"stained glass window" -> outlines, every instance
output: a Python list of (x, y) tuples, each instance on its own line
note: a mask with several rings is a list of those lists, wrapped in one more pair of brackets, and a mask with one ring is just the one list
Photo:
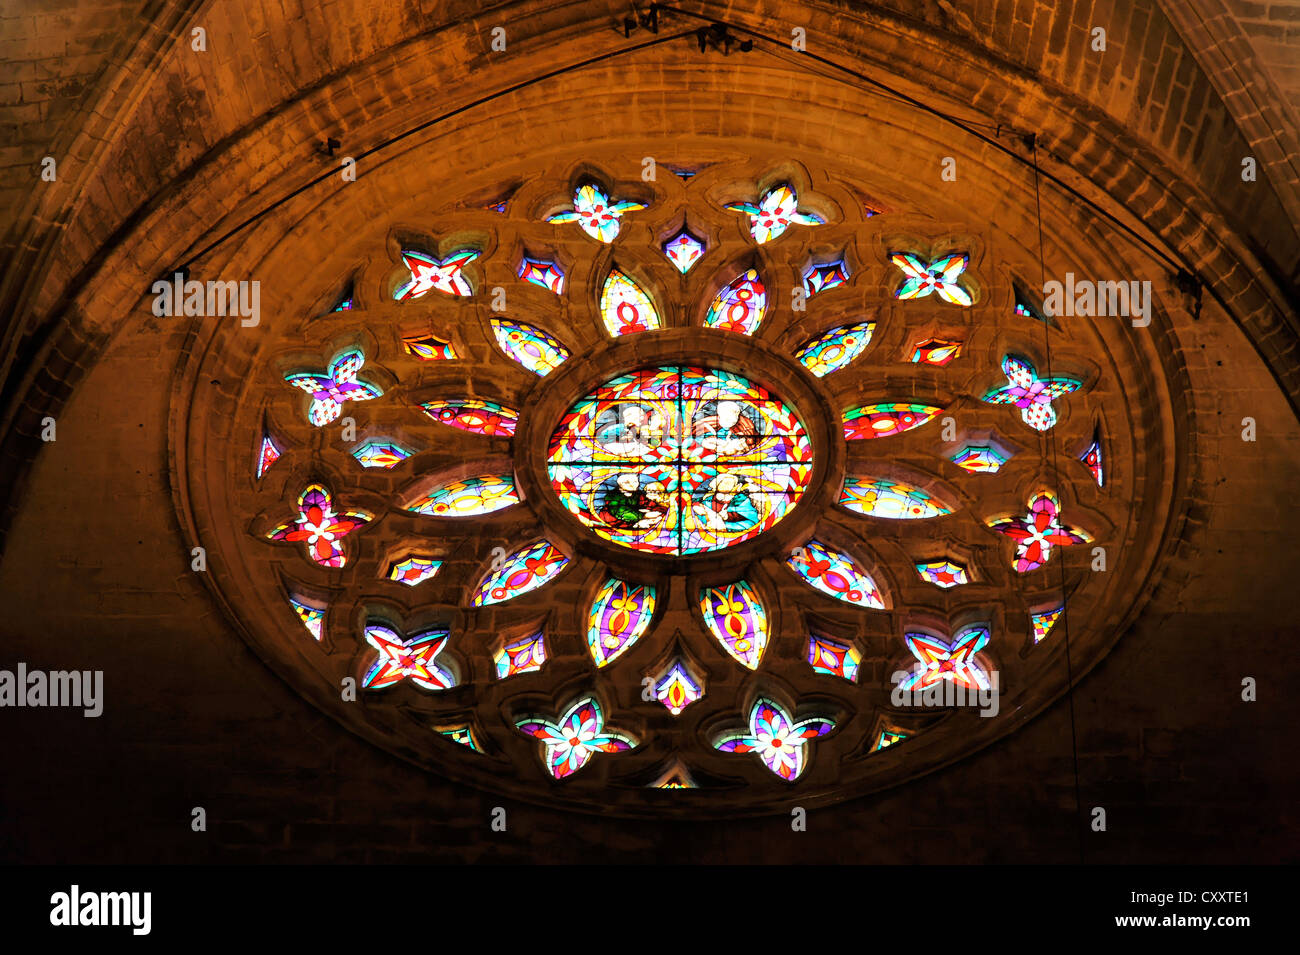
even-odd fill
[(543, 633), (539, 631), (533, 635), (503, 643), (493, 656), (497, 677), (501, 679), (538, 670), (542, 667), (547, 658)]
[(806, 584), (836, 599), (874, 609), (884, 609), (884, 602), (878, 587), (869, 574), (848, 555), (815, 540), (811, 540), (793, 552), (786, 563)]
[(416, 513), (436, 517), (469, 517), (491, 513), (519, 503), (520, 499), (511, 475), (481, 475), (448, 482), (439, 486), (411, 503), (406, 509)]
[(369, 400), (382, 396), (382, 388), (358, 379), (358, 372), (365, 362), (364, 353), (359, 349), (352, 349), (342, 353), (333, 360), (323, 374), (311, 372), (299, 372), (285, 375), (285, 381), (307, 393), (311, 398), (308, 413), (309, 422), (319, 428), (339, 418), (344, 402)]
[(844, 368), (855, 360), (870, 343), (876, 324), (868, 321), (833, 328), (802, 346), (795, 357), (817, 377), (821, 377)]
[(446, 630), (435, 630), (415, 635), (406, 640), (390, 627), (372, 623), (365, 628), (365, 639), (378, 653), (362, 680), (362, 688), (375, 690), (387, 688), (407, 679), (420, 688), (433, 691), (448, 689), (456, 683), (452, 672), (436, 662), (436, 658), (446, 646), (449, 635)]
[(558, 295), (563, 292), (565, 277), (564, 273), (554, 261), (535, 259), (528, 256), (523, 256), (517, 267), (517, 274), (522, 280), (546, 289)]
[(968, 265), (967, 254), (952, 254), (927, 262), (917, 256), (906, 253), (892, 253), (890, 259), (906, 276), (895, 296), (902, 300), (922, 298), (936, 292), (942, 300), (952, 304), (969, 307), (972, 303), (972, 297), (957, 281)]
[(600, 303), (600, 311), (606, 328), (611, 335), (618, 336), (655, 329), (661, 326), (660, 318), (651, 299), (644, 289), (625, 273), (616, 269), (609, 274), (603, 287)]
[(918, 563), (915, 566), (921, 578), (943, 589), (950, 589), (956, 586), (967, 584), (969, 581), (966, 568), (945, 559)]
[(601, 187), (593, 182), (578, 187), (574, 194), (572, 211), (559, 213), (549, 217), (547, 221), (553, 223), (577, 222), (588, 235), (604, 243), (612, 243), (619, 233), (622, 216), (628, 212), (644, 209), (645, 205), (632, 201), (612, 201)]
[(809, 640), (807, 660), (816, 673), (834, 676), (856, 683), (861, 658), (861, 654), (856, 646), (842, 643), (817, 634), (811, 634)]
[(1035, 645), (1047, 637), (1059, 619), (1065, 608), (1061, 606), (1052, 610), (1031, 614), (1031, 621), (1033, 633), (1033, 638)]
[(590, 608), (587, 642), (592, 657), (598, 667), (607, 665), (629, 648), (646, 632), (653, 617), (656, 601), (656, 592), (653, 586), (633, 584), (611, 577), (599, 590)]
[(899, 688), (906, 691), (925, 688), (946, 680), (970, 690), (991, 688), (988, 675), (974, 656), (989, 643), (990, 631), (982, 625), (963, 628), (951, 642), (927, 633), (911, 632), (905, 634), (905, 642), (917, 661), (908, 675), (899, 682)]
[(425, 334), (409, 336), (402, 339), (403, 351), (423, 361), (442, 360), (454, 360), (458, 357), (451, 343), (432, 334)]
[(505, 214), (508, 206), (508, 201), (501, 201), (499, 202), (493, 203), (487, 206), (487, 210), (500, 214)]
[(475, 752), (483, 753), (483, 750), (472, 727), (468, 724), (459, 725), (436, 729), (437, 732), (456, 743), (465, 746)]
[(760, 661), (767, 644), (769, 635), (767, 614), (752, 586), (745, 580), (720, 587), (706, 588), (701, 593), (700, 606), (704, 621), (709, 631), (732, 657), (749, 669), (755, 669)]
[(695, 676), (686, 662), (679, 658), (672, 662), (655, 683), (655, 698), (675, 716), (680, 714), (686, 707), (702, 698), (703, 694), (702, 680)]
[(756, 243), (763, 244), (780, 236), (792, 224), (814, 225), (823, 224), (825, 220), (814, 214), (798, 211), (798, 197), (792, 186), (786, 184), (777, 187), (764, 194), (757, 205), (750, 203), (734, 203), (726, 205), (727, 210), (744, 212), (748, 216), (750, 232)]
[(972, 473), (996, 473), (1009, 460), (1010, 456), (990, 446), (982, 445), (966, 445), (952, 457), (953, 462), (958, 466)]
[(1049, 559), (1054, 545), (1064, 546), (1091, 542), (1091, 536), (1084, 531), (1060, 523), (1060, 505), (1058, 496), (1050, 491), (1042, 491), (1028, 500), (1029, 513), (1022, 517), (1007, 517), (988, 522), (987, 526), (1017, 542), (1013, 568), (1020, 573), (1027, 573), (1040, 567)]
[(850, 269), (845, 260), (841, 258), (828, 263), (810, 265), (803, 271), (803, 286), (808, 297), (833, 289), (847, 282), (850, 275)]
[(694, 789), (699, 788), (686, 767), (678, 763), (672, 766), (647, 788), (666, 789)]
[(749, 269), (734, 279), (719, 292), (711, 304), (705, 319), (705, 326), (750, 335), (754, 333), (765, 316), (767, 309), (767, 296), (765, 287), (756, 269)]
[(557, 779), (564, 779), (583, 767), (595, 753), (613, 753), (630, 750), (638, 745), (636, 739), (627, 734), (607, 728), (604, 712), (593, 697), (578, 699), (557, 721), (543, 716), (528, 716), (516, 722), (517, 729), (541, 742), (543, 761), (551, 775)]
[(1018, 281), (1013, 283), (1014, 295), (1014, 313), (1020, 316), (1034, 319), (1050, 326), (1054, 325), (1050, 317), (1045, 315), (1041, 309)]
[(336, 512), (328, 489), (317, 483), (305, 488), (298, 498), (297, 505), (299, 517), (280, 525), (266, 536), (273, 541), (306, 544), (308, 558), (322, 566), (341, 569), (346, 563), (342, 539), (370, 522), (374, 516), (364, 511)]
[(910, 360), (915, 363), (924, 363), (939, 366), (944, 366), (960, 355), (963, 346), (963, 342), (934, 338), (930, 338), (916, 343)]
[(896, 435), (922, 426), (941, 412), (941, 407), (914, 403), (893, 403), (887, 402), (860, 406), (846, 411), (843, 416), (843, 429), (845, 437), (850, 440), (876, 438)]
[(482, 606), (504, 602), (535, 589), (550, 581), (568, 564), (569, 559), (547, 541), (541, 540), (524, 547), (504, 557), (501, 562), (486, 574), (476, 588), (472, 601), (474, 606)]
[(873, 480), (862, 478), (846, 477), (839, 503), (847, 509), (869, 516), (892, 519), (923, 519), (948, 515), (953, 509), (927, 492), (908, 483), (886, 479)]
[(429, 417), (442, 424), (473, 433), (496, 437), (510, 437), (514, 435), (519, 413), (494, 402), (466, 398), (425, 402), (420, 406)]
[(260, 480), (265, 473), (280, 457), (282, 453), (280, 449), (269, 434), (263, 433), (256, 469), (256, 477)]
[(781, 520), (802, 497), (811, 475), (811, 442), (794, 412), (770, 391), (734, 373), (699, 367), (662, 367), (620, 376), (604, 384), (572, 406), (551, 437), (547, 466), (551, 482), (565, 507), (596, 534), (622, 546), (660, 554), (690, 554), (720, 549), (755, 537)]
[(429, 558), (410, 556), (398, 562), (393, 563), (389, 570), (388, 579), (410, 586), (414, 586), (436, 575), (441, 566), (442, 561)]
[(354, 309), (354, 283), (349, 281), (331, 311), (336, 312)]
[(687, 230), (684, 229), (664, 243), (662, 247), (664, 254), (677, 270), (683, 274), (687, 273), (690, 269), (701, 257), (705, 250), (705, 244)]
[(834, 727), (834, 721), (819, 717), (810, 718), (796, 723), (785, 709), (773, 700), (760, 698), (753, 705), (749, 718), (748, 732), (724, 735), (716, 741), (715, 747), (722, 752), (757, 754), (768, 769), (784, 780), (792, 781), (798, 778), (806, 767), (808, 758), (807, 745), (810, 740), (828, 734)]
[(402, 250), (401, 257), (410, 274), (410, 279), (394, 292), (394, 299), (400, 301), (417, 299), (435, 290), (454, 296), (472, 296), (472, 288), (462, 272), (464, 266), (477, 259), (481, 254), (480, 250), (466, 248), (459, 250), (440, 260), (422, 252), (407, 250)]
[(322, 638), (325, 608), (313, 606), (291, 596), (289, 602), (301, 622), (315, 640), (319, 642)]
[(414, 453), (390, 440), (367, 440), (354, 448), (351, 453), (356, 460), (365, 468), (392, 469)]
[(1034, 366), (1026, 359), (1008, 354), (1003, 360), (1002, 369), (1007, 379), (1007, 384), (993, 389), (982, 396), (981, 401), (996, 404), (1011, 404), (1020, 409), (1023, 421), (1036, 430), (1046, 432), (1056, 423), (1057, 415), (1052, 403), (1056, 399), (1079, 389), (1083, 383), (1076, 379), (1065, 377), (1043, 379), (1039, 377)]
[(498, 344), (508, 356), (529, 370), (543, 377), (553, 371), (569, 357), (568, 350), (548, 334), (534, 326), (503, 318), (491, 318), (491, 325)]
[(1102, 460), (1102, 451), (1100, 434), (1099, 430), (1094, 429), (1093, 441), (1080, 458), (1091, 474), (1099, 487), (1104, 485), (1104, 476)]
[(888, 730), (882, 730), (873, 751), (878, 751), (889, 747), (903, 741), (908, 738), (904, 733)]

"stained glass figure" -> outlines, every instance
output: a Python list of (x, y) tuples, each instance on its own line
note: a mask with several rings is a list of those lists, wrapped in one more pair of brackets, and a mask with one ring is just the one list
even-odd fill
[(855, 645), (842, 643), (817, 634), (812, 634), (809, 639), (807, 661), (816, 673), (838, 677), (851, 682), (856, 682), (862, 654)]
[(725, 205), (728, 210), (744, 212), (749, 217), (749, 228), (756, 243), (763, 244), (780, 236), (791, 224), (816, 225), (822, 224), (826, 221), (815, 214), (799, 212), (797, 194), (791, 185), (785, 184), (772, 189), (763, 196), (757, 205), (749, 203), (734, 203)]
[(861, 354), (871, 340), (875, 327), (875, 322), (859, 322), (834, 328), (813, 339), (800, 348), (795, 357), (814, 375), (819, 378), (848, 366)]
[(898, 685), (903, 690), (924, 689), (939, 682), (948, 681), (970, 690), (990, 690), (989, 676), (974, 656), (990, 641), (990, 633), (987, 627), (977, 625), (962, 629), (951, 642), (926, 633), (910, 632), (905, 634), (905, 643), (918, 662)]
[(521, 674), (540, 670), (547, 658), (543, 632), (539, 631), (533, 635), (503, 643), (493, 656), (498, 680)]
[(455, 684), (455, 678), (451, 671), (436, 662), (436, 658), (446, 646), (449, 636), (448, 630), (433, 630), (415, 635), (406, 640), (390, 627), (372, 623), (365, 627), (365, 639), (378, 653), (362, 680), (362, 688), (374, 690), (387, 688), (407, 679), (422, 689), (434, 691), (449, 689)]
[(749, 729), (748, 733), (728, 734), (715, 741), (715, 748), (723, 752), (736, 753), (756, 753), (769, 770), (784, 780), (793, 781), (801, 775), (808, 763), (807, 744), (811, 740), (827, 734), (834, 728), (834, 722), (826, 718), (815, 717), (797, 722), (775, 701), (761, 698), (754, 703), (749, 716)]
[(847, 263), (841, 258), (828, 263), (809, 265), (803, 272), (803, 286), (808, 297), (833, 289), (846, 283), (850, 276), (850, 270)]
[(949, 589), (953, 587), (969, 583), (968, 575), (965, 567), (945, 559), (918, 563), (915, 566), (921, 578), (943, 589)]
[(768, 303), (766, 289), (756, 269), (749, 269), (728, 283), (715, 297), (706, 315), (704, 326), (752, 336), (765, 316)]
[(467, 248), (459, 250), (440, 260), (424, 253), (410, 250), (403, 250), (401, 254), (402, 261), (410, 272), (410, 280), (399, 287), (394, 293), (394, 300), (405, 301), (419, 298), (434, 290), (455, 296), (471, 296), (473, 291), (463, 272), (463, 267), (480, 257), (481, 250)]
[(941, 413), (941, 407), (915, 403), (886, 402), (866, 405), (850, 409), (843, 414), (843, 430), (845, 438), (850, 440), (878, 438), (895, 435), (920, 427)]
[(728, 653), (745, 667), (753, 670), (758, 666), (769, 639), (767, 614), (752, 585), (743, 580), (729, 585), (702, 589), (700, 606), (704, 621), (709, 631)]
[(940, 501), (928, 492), (902, 481), (846, 477), (839, 504), (852, 511), (870, 516), (891, 519), (923, 519), (944, 516), (952, 513), (952, 508)]
[(546, 289), (559, 296), (563, 292), (565, 277), (564, 273), (556, 262), (532, 258), (526, 255), (521, 258), (517, 268), (517, 275), (523, 280)]
[(1084, 531), (1060, 524), (1060, 499), (1052, 491), (1042, 491), (1028, 499), (1029, 513), (1023, 517), (1001, 518), (987, 523), (990, 528), (1014, 540), (1017, 544), (1012, 566), (1018, 573), (1027, 573), (1043, 565), (1050, 558), (1053, 545), (1065, 546), (1092, 542), (1092, 537)]
[(1031, 427), (1041, 432), (1047, 431), (1056, 423), (1057, 414), (1052, 404), (1053, 400), (1075, 391), (1081, 387), (1082, 382), (1076, 379), (1065, 377), (1050, 379), (1040, 379), (1033, 365), (1025, 358), (1007, 354), (1002, 363), (1002, 369), (1008, 380), (1008, 384), (992, 389), (980, 399), (985, 402), (995, 404), (1012, 404), (1021, 410), (1022, 420)]
[(627, 374), (606, 382), (571, 407), (551, 436), (547, 468), (553, 486), (564, 506), (599, 537), (633, 549), (660, 554), (692, 554), (724, 548), (752, 538), (778, 523), (802, 498), (811, 476), (811, 441), (793, 411), (768, 390), (734, 373), (699, 367), (661, 367)]
[(553, 223), (577, 222), (588, 235), (606, 244), (613, 242), (620, 230), (622, 217), (625, 213), (646, 208), (643, 204), (632, 201), (612, 201), (598, 184), (588, 183), (578, 187), (574, 194), (572, 211), (564, 212), (550, 216), (547, 221)]
[(401, 561), (393, 563), (389, 570), (388, 579), (410, 586), (414, 586), (435, 576), (442, 565), (443, 561), (415, 556), (409, 556)]
[(1103, 469), (1101, 439), (1099, 430), (1095, 429), (1092, 442), (1080, 458), (1091, 474), (1099, 487), (1104, 485), (1104, 474)]
[(842, 601), (874, 609), (884, 609), (883, 597), (871, 576), (850, 556), (815, 540), (811, 540), (795, 550), (785, 562), (803, 581), (818, 591)]
[(603, 287), (600, 303), (600, 310), (604, 324), (611, 335), (617, 336), (661, 328), (661, 321), (653, 303), (643, 288), (624, 272), (614, 269), (610, 273)]
[(495, 512), (521, 502), (512, 476), (488, 474), (451, 481), (431, 490), (426, 494), (412, 502), (406, 509), (424, 515), (434, 517), (473, 517)]
[(468, 432), (495, 437), (510, 437), (514, 435), (519, 413), (494, 402), (465, 398), (432, 401), (423, 403), (419, 406), (434, 421)]
[(956, 305), (969, 307), (972, 303), (971, 295), (959, 284), (958, 279), (968, 266), (968, 256), (963, 253), (947, 255), (927, 263), (917, 256), (907, 253), (892, 253), (889, 259), (905, 274), (905, 279), (895, 294), (901, 300), (917, 299), (936, 293), (945, 301)]
[(680, 273), (685, 274), (702, 256), (705, 250), (705, 244), (687, 230), (683, 229), (663, 244), (662, 249), (667, 258)]
[(1065, 609), (1063, 605), (1052, 610), (1031, 614), (1031, 621), (1033, 633), (1033, 638), (1035, 645), (1047, 637)]
[(981, 445), (966, 445), (952, 457), (953, 462), (958, 466), (972, 473), (996, 473), (1009, 459), (1011, 455), (1005, 454), (991, 446)]
[(540, 540), (521, 548), (506, 556), (483, 577), (476, 589), (472, 599), (473, 606), (482, 606), (504, 602), (540, 587), (558, 575), (570, 560), (546, 540)]
[(282, 452), (269, 434), (264, 432), (260, 448), (256, 470), (256, 476), (259, 481), (266, 472), (281, 456)]
[(483, 749), (469, 723), (435, 730), (439, 733), (456, 743), (465, 746), (475, 752), (482, 753)]
[(883, 729), (873, 751), (878, 751), (901, 742), (909, 737), (900, 732), (886, 730)]
[(530, 371), (544, 377), (553, 371), (569, 357), (569, 351), (552, 337), (537, 327), (508, 319), (494, 317), (490, 321), (497, 342), (506, 355)]
[(391, 441), (374, 439), (366, 441), (354, 448), (351, 452), (355, 459), (365, 468), (391, 469), (409, 457), (413, 452)]
[(655, 698), (675, 716), (680, 714), (686, 707), (702, 698), (703, 694), (702, 680), (694, 675), (686, 661), (676, 658), (655, 682)]
[(934, 338), (930, 338), (915, 344), (911, 359), (915, 363), (924, 363), (939, 366), (944, 366), (960, 355), (964, 342)]
[(325, 608), (312, 606), (291, 596), (289, 602), (301, 622), (315, 640), (319, 642), (322, 638)]
[(365, 362), (364, 353), (359, 349), (352, 349), (342, 353), (333, 360), (323, 374), (308, 372), (291, 373), (285, 376), (285, 381), (307, 393), (312, 398), (307, 415), (309, 422), (320, 428), (340, 417), (344, 402), (370, 400), (381, 396), (383, 392), (381, 388), (358, 379), (358, 372)]
[(590, 609), (587, 639), (589, 650), (598, 668), (610, 663), (634, 644), (647, 630), (653, 617), (656, 601), (655, 587), (630, 583), (611, 577), (598, 591)]
[(268, 534), (268, 539), (279, 542), (304, 543), (307, 549), (307, 556), (319, 565), (332, 568), (344, 567), (346, 560), (343, 547), (343, 538), (370, 522), (374, 516), (364, 511), (335, 512), (329, 490), (318, 483), (306, 487), (298, 497), (297, 506), (300, 515), (292, 521), (280, 525)]
[(413, 356), (422, 361), (443, 360), (453, 360), (459, 358), (450, 342), (429, 333), (402, 338), (403, 350), (408, 354)]
[(598, 702), (592, 696), (577, 700), (557, 721), (544, 716), (528, 716), (516, 722), (517, 729), (542, 743), (543, 761), (552, 776), (557, 779), (565, 779), (583, 767), (595, 753), (614, 753), (630, 750), (638, 745), (637, 740), (628, 734), (607, 728), (605, 724), (605, 716)]

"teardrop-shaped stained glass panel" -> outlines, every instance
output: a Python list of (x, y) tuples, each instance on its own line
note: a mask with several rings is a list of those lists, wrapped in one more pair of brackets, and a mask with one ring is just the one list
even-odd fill
[(661, 322), (654, 305), (646, 291), (624, 272), (616, 269), (609, 274), (603, 288), (600, 303), (600, 312), (606, 328), (611, 335), (618, 336), (661, 328)]
[(885, 609), (884, 601), (876, 584), (869, 574), (848, 555), (815, 540), (810, 540), (792, 554), (786, 563), (805, 583), (827, 595), (846, 602), (874, 609)]
[(568, 350), (550, 335), (534, 326), (504, 318), (491, 318), (491, 324), (497, 343), (506, 355), (530, 371), (544, 377), (557, 368), (570, 356)]
[(472, 600), (473, 606), (483, 606), (505, 602), (544, 585), (561, 572), (570, 560), (548, 541), (540, 540), (505, 556), (500, 563), (487, 573), (476, 588)]
[(749, 269), (734, 279), (719, 292), (713, 301), (705, 318), (705, 326), (747, 335), (753, 335), (765, 316), (767, 309), (767, 292), (757, 270)]
[(822, 377), (846, 367), (859, 357), (871, 340), (875, 327), (874, 322), (859, 322), (833, 328), (802, 346), (795, 356), (815, 377)]
[(754, 669), (758, 666), (769, 639), (767, 614), (753, 587), (745, 580), (720, 587), (706, 588), (701, 592), (700, 607), (705, 623), (710, 632), (730, 655), (747, 668)]
[(924, 519), (943, 516), (952, 513), (952, 509), (929, 493), (908, 483), (895, 480), (846, 477), (839, 504), (852, 511), (869, 516), (890, 519)]
[(430, 491), (424, 496), (412, 502), (406, 509), (423, 515), (437, 517), (467, 517), (489, 514), (521, 502), (513, 477), (509, 475), (479, 475), (450, 482)]
[(518, 420), (518, 412), (494, 402), (471, 399), (448, 399), (422, 403), (420, 407), (434, 421), (468, 432), (496, 437), (513, 437)]
[(914, 403), (895, 403), (888, 402), (861, 406), (846, 411), (843, 416), (843, 429), (845, 437), (850, 440), (876, 438), (890, 436), (914, 429), (925, 424), (941, 412), (941, 407)]
[(647, 585), (638, 585), (611, 578), (600, 588), (590, 609), (587, 640), (592, 657), (598, 668), (607, 665), (633, 645), (647, 630), (654, 614), (656, 599), (655, 587)]

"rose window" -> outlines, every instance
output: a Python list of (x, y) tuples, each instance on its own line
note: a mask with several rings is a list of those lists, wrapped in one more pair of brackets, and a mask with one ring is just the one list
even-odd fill
[[(1120, 590), (1152, 561), (1130, 493), (1158, 463), (1159, 421), (1135, 440), (1128, 397), (1152, 382), (1108, 354), (1104, 329), (1059, 329), (1017, 278), (1028, 266), (992, 259), (989, 238), (930, 224), (791, 166), (771, 175), (719, 163), (650, 183), (624, 183), (589, 171), (534, 177), (488, 202), (443, 210), (437, 235), (398, 229), (356, 247), (351, 271), (302, 277), (320, 295), (286, 334), (230, 340), (195, 353), (192, 380), (231, 390), (176, 433), (183, 517), (220, 572), (211, 580), (252, 645), (305, 696), (349, 727), (401, 756), (465, 784), (580, 808), (629, 813), (771, 811), (792, 797), (829, 802), (932, 770), (1010, 730), (1062, 693), (1064, 631), (1089, 660), (1103, 653), (1133, 595)], [(954, 688), (997, 695), (996, 714), (963, 707), (943, 695)]]

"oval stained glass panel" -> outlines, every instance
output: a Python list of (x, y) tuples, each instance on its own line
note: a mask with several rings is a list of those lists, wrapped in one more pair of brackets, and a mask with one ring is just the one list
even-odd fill
[(489, 571), (476, 587), (472, 600), (473, 606), (483, 606), (504, 602), (545, 585), (562, 571), (570, 560), (548, 541), (542, 540), (526, 546), (504, 557), (499, 567)]
[(875, 322), (861, 322), (833, 328), (802, 346), (795, 356), (815, 377), (822, 377), (846, 367), (859, 357), (871, 340), (875, 327)]
[(600, 588), (589, 611), (588, 646), (593, 659), (598, 667), (607, 665), (629, 648), (646, 632), (652, 619), (656, 601), (656, 592), (653, 586), (633, 584), (612, 577)]
[(895, 435), (922, 426), (941, 412), (941, 407), (912, 403), (891, 403), (887, 402), (861, 406), (846, 411), (843, 416), (843, 429), (846, 439), (852, 440), (877, 438)]
[(496, 437), (510, 437), (514, 435), (518, 420), (518, 412), (497, 403), (475, 399), (448, 399), (422, 403), (420, 407), (434, 421), (468, 432)]
[(767, 615), (752, 586), (745, 580), (721, 587), (705, 588), (701, 593), (700, 606), (704, 621), (709, 631), (728, 653), (745, 667), (753, 670), (758, 666), (769, 639)]
[(789, 557), (786, 563), (805, 583), (827, 595), (846, 602), (874, 609), (885, 609), (884, 601), (874, 580), (847, 554), (832, 549), (818, 541), (810, 540)]
[(929, 493), (908, 483), (893, 480), (846, 477), (841, 495), (838, 503), (849, 510), (869, 516), (890, 519), (925, 519), (952, 514), (952, 509)]
[(644, 289), (625, 273), (616, 269), (609, 274), (603, 287), (600, 303), (600, 310), (603, 321), (610, 335), (617, 336), (661, 328), (661, 322), (653, 303)]
[(544, 378), (569, 358), (569, 352), (555, 339), (537, 327), (508, 319), (492, 318), (491, 324), (498, 345), (506, 355), (530, 371)]
[(767, 312), (767, 296), (765, 287), (756, 269), (749, 269), (734, 279), (719, 292), (711, 304), (704, 322), (705, 326), (747, 335), (753, 335)]
[(513, 478), (508, 475), (480, 475), (450, 482), (432, 490), (406, 507), (410, 511), (432, 517), (467, 517), (491, 513), (519, 503), (520, 499)]

